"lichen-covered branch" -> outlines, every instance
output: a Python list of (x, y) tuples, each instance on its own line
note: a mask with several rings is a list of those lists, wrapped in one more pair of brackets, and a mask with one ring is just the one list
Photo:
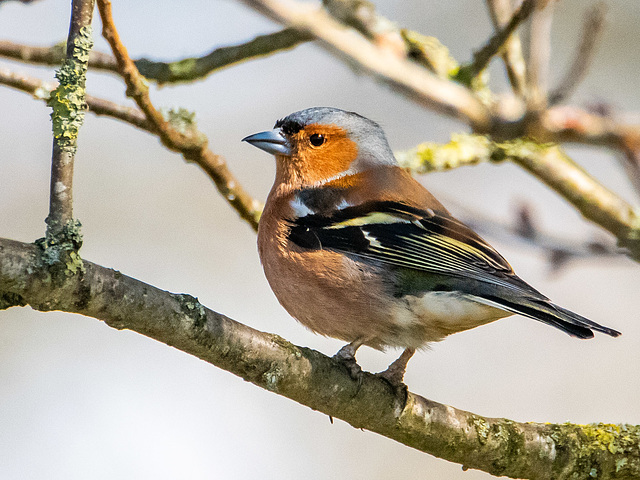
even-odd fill
[(121, 42), (112, 17), (110, 0), (98, 0), (97, 3), (103, 23), (103, 35), (110, 45), (118, 64), (118, 69), (127, 86), (127, 95), (133, 99), (153, 126), (155, 132), (167, 148), (181, 153), (186, 160), (197, 163), (213, 180), (218, 190), (226, 200), (256, 231), (262, 206), (248, 194), (231, 173), (224, 159), (208, 148), (208, 139), (197, 128), (192, 114), (184, 110), (163, 112), (155, 108), (150, 99), (147, 82), (140, 74), (133, 61), (129, 56), (126, 48)]
[(593, 478), (603, 479), (636, 477), (640, 475), (640, 427), (628, 425), (593, 424), (589, 425), (520, 423), (505, 419), (488, 418), (431, 401), (410, 392), (400, 396), (381, 378), (365, 373), (360, 383), (354, 380), (340, 363), (313, 350), (293, 345), (280, 337), (255, 330), (206, 308), (195, 298), (185, 294), (173, 294), (85, 260), (84, 272), (69, 272), (61, 282), (52, 282), (47, 265), (41, 259), (46, 253), (41, 246), (0, 239), (0, 309), (26, 305), (41, 311), (62, 310), (96, 318), (117, 329), (129, 329), (167, 344), (233, 373), (258, 386), (349, 423), (357, 428), (364, 428), (422, 451), (471, 468), (514, 478), (546, 479)]
[(277, 32), (258, 36), (248, 42), (241, 44), (217, 48), (202, 57), (187, 58), (172, 62), (164, 62), (154, 61), (143, 58), (134, 62), (140, 73), (148, 79), (156, 81), (161, 84), (167, 83), (188, 82), (204, 78), (214, 72), (250, 60), (260, 58), (293, 48), (312, 39), (310, 35), (291, 28), (286, 28)]
[(397, 24), (377, 13), (375, 5), (367, 0), (323, 0), (322, 4), (328, 12), (338, 21), (357, 30), (372, 41), (377, 46), (401, 57), (406, 57), (425, 67), (443, 79), (449, 79), (457, 74), (459, 65), (451, 56), (448, 49), (436, 38), (427, 36), (411, 30), (399, 28)]
[(72, 12), (66, 50), (66, 59), (56, 74), (59, 84), (56, 89), (51, 92), (48, 103), (52, 110), (53, 145), (52, 154), (49, 214), (47, 218), (47, 238), (53, 242), (73, 221), (73, 170), (78, 134), (84, 118), (85, 102), (85, 88), (88, 57), (93, 44), (91, 37), (91, 23), (94, 6), (94, 0), (73, 0), (72, 5)]
[[(27, 63), (42, 65), (58, 66), (66, 59), (66, 43), (60, 43), (47, 47), (34, 46), (17, 43), (4, 40), (0, 42), (0, 57)], [(117, 65), (114, 57), (105, 53), (92, 50), (89, 54), (89, 67), (93, 69), (117, 72)]]
[(588, 219), (604, 228), (616, 236), (623, 247), (628, 248), (632, 257), (640, 262), (640, 214), (619, 196), (607, 189), (569, 158), (557, 144), (543, 144), (528, 140), (520, 139), (502, 142), (495, 142), (484, 136), (476, 135), (458, 135), (448, 144), (425, 143), (398, 156), (402, 165), (417, 173), (454, 168), (458, 166), (490, 161), (495, 162), (510, 160), (526, 169), (561, 195)]
[[(85, 95), (85, 100), (88, 110), (97, 115), (103, 115), (115, 118), (152, 133), (156, 133), (152, 125), (147, 120), (144, 114), (138, 108), (121, 105), (111, 101), (90, 95)], [(5, 85), (30, 94), (35, 98), (39, 100), (48, 101), (52, 93), (57, 87), (57, 85), (50, 83), (25, 75), (15, 73), (5, 69), (0, 69), (0, 85)]]
[[(263, 205), (258, 201), (252, 198), (238, 186), (234, 187), (235, 179), (231, 176), (225, 176), (226, 166), (221, 166), (212, 161), (216, 158), (222, 159), (222, 157), (211, 157), (212, 153), (205, 156), (206, 161), (195, 161), (218, 186), (219, 191), (223, 192), (225, 198), (255, 230)], [(103, 115), (123, 121), (155, 135), (158, 133), (155, 127), (139, 109), (122, 105), (97, 97), (87, 95), (85, 99), (89, 111), (97, 115)], [(32, 95), (37, 99), (47, 101), (51, 93), (56, 86), (31, 77), (0, 69), (0, 85), (6, 85)], [(189, 112), (179, 111), (167, 111), (167, 116), (177, 124), (181, 122), (193, 122)], [(239, 198), (234, 197), (238, 191), (243, 195)], [(239, 205), (243, 208), (238, 209), (235, 205)], [(251, 206), (249, 210), (245, 205)]]
[(343, 59), (358, 72), (365, 72), (416, 102), (434, 110), (451, 116), (471, 125), (474, 130), (480, 132), (487, 132), (492, 126), (490, 113), (483, 103), (468, 89), (454, 82), (442, 79), (407, 59), (398, 57), (387, 49), (377, 46), (355, 30), (346, 27), (332, 18), (328, 13), (311, 5), (305, 5), (289, 0), (243, 0), (244, 3), (283, 24), (309, 33), (319, 40), (321, 45), (331, 52)]
[[(188, 82), (204, 78), (214, 72), (249, 60), (259, 58), (292, 48), (311, 39), (311, 37), (294, 29), (284, 29), (278, 32), (258, 36), (246, 43), (216, 48), (204, 56), (187, 58), (171, 62), (154, 61), (144, 58), (133, 61), (143, 77), (162, 84), (169, 83)], [(0, 56), (28, 63), (57, 66), (64, 60), (65, 56), (64, 50), (61, 45), (54, 45), (50, 47), (29, 46), (8, 41), (0, 41)], [(105, 53), (92, 51), (89, 57), (89, 68), (118, 73), (118, 65), (115, 57)]]

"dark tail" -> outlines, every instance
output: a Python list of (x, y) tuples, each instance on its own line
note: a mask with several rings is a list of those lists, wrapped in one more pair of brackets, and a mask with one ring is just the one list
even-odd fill
[(526, 304), (520, 303), (514, 303), (502, 298), (493, 298), (495, 302), (503, 305), (505, 309), (542, 322), (555, 327), (563, 331), (572, 336), (583, 339), (594, 338), (594, 330), (608, 335), (614, 337), (618, 337), (621, 333), (613, 329), (601, 325), (571, 311), (547, 301), (534, 299), (530, 299)]

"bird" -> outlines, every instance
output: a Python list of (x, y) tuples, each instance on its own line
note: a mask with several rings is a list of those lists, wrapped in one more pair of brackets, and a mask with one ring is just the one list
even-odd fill
[(362, 345), (382, 350), (388, 347), (402, 347), (402, 353), (380, 376), (394, 386), (402, 385), (407, 364), (416, 351), (453, 334), (517, 314), (542, 322), (580, 339), (593, 338), (595, 331), (614, 337), (621, 333), (601, 325), (556, 304), (517, 276), (508, 262), (488, 243), (466, 225), (457, 219), (423, 186), (398, 164), (381, 127), (375, 122), (356, 113), (329, 107), (312, 107), (293, 113), (277, 121), (273, 129), (244, 137), (244, 141), (276, 157), (275, 181), (268, 195), (258, 228), (258, 252), (268, 282), (279, 302), (289, 314), (314, 332), (349, 342), (334, 355), (355, 378), (361, 371), (354, 355)]

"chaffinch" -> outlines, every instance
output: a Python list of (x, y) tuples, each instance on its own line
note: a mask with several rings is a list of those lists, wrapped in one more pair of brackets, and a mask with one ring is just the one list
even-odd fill
[(276, 177), (259, 224), (258, 237), (259, 254), (269, 283), (279, 301), (292, 316), (314, 332), (350, 342), (335, 355), (356, 375), (359, 371), (355, 358), (356, 350), (364, 344), (380, 350), (387, 346), (404, 348), (402, 355), (381, 375), (394, 385), (401, 385), (407, 362), (417, 349), (447, 336), (517, 313), (555, 327), (577, 338), (592, 338), (594, 330), (615, 337), (621, 334), (555, 304), (516, 275), (509, 264), (496, 250), (464, 224), (453, 217), (442, 204), (398, 164), (379, 125), (355, 113), (327, 107), (317, 107), (296, 112), (276, 122), (274, 129), (249, 136), (242, 140), (276, 156)]

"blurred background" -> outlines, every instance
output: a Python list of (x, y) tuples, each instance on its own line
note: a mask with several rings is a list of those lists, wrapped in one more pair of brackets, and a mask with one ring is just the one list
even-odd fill
[[(483, 479), (490, 475), (470, 471), (345, 424), (247, 383), (200, 360), (132, 332), (113, 330), (96, 320), (66, 313), (38, 313), (26, 307), (0, 312), (0, 479), (206, 479), (366, 478)], [(204, 305), (249, 325), (332, 355), (341, 347), (340, 342), (314, 335), (299, 325), (278, 305), (264, 278), (255, 247), (255, 234), (228, 206), (199, 168), (163, 148), (155, 137), (116, 121), (87, 114), (80, 138), (75, 170), (75, 214), (83, 223), (83, 257), (161, 288), (196, 295)], [(640, 423), (640, 321), (640, 266), (624, 258), (579, 261), (552, 274), (546, 255), (533, 248), (488, 238), (509, 260), (520, 276), (562, 305), (624, 333), (616, 340), (600, 335), (590, 341), (579, 341), (531, 320), (515, 317), (453, 336), (413, 357), (405, 379), (411, 390), (434, 400), (483, 415), (524, 421)], [(452, 133), (466, 131), (465, 126), (420, 108), (367, 78), (356, 74), (318, 47), (308, 43), (290, 51), (228, 69), (193, 84), (151, 89), (157, 107), (183, 107), (197, 112), (198, 127), (208, 135), (214, 152), (224, 155), (234, 173), (256, 198), (264, 200), (274, 178), (273, 158), (239, 141), (246, 135), (271, 128), (277, 118), (305, 107), (327, 105), (355, 111), (381, 123), (394, 150), (408, 149), (423, 141), (447, 141)], [(168, 60), (204, 54), (214, 47), (237, 43), (280, 28), (236, 1), (157, 2), (149, 0), (115, 1), (113, 9), (120, 35), (132, 56)], [(0, 236), (29, 242), (44, 235), (48, 201), (51, 142), (49, 108), (22, 93), (2, 87), (0, 91)], [(513, 165), (471, 167), (419, 178), (437, 195), (507, 222), (521, 202), (532, 205), (541, 229), (578, 242), (606, 238), (608, 234), (589, 224), (553, 192)], [(609, 2), (608, 24), (591, 70), (571, 101), (582, 106), (602, 102), (625, 111), (640, 111), (638, 76), (640, 69), (640, 2)], [(469, 0), (436, 1), (375, 1), (379, 12), (403, 26), (439, 38), (461, 62), (493, 32), (483, 1)], [(70, 1), (43, 0), (28, 6), (11, 2), (0, 4), (0, 38), (35, 45), (50, 45), (67, 38)], [(564, 74), (580, 37), (583, 12), (591, 2), (564, 0), (557, 5), (553, 28), (552, 83)], [(571, 147), (568, 152), (602, 182), (630, 201), (637, 201), (614, 156), (599, 148)], [(124, 103), (124, 84), (113, 75), (89, 74), (88, 93)], [(357, 359), (367, 371), (383, 370), (399, 353), (361, 349)], [(53, 69), (0, 61), (0, 66), (53, 81)], [(495, 61), (491, 71), (495, 92), (504, 81), (501, 63)], [(108, 52), (95, 14), (96, 49)]]

